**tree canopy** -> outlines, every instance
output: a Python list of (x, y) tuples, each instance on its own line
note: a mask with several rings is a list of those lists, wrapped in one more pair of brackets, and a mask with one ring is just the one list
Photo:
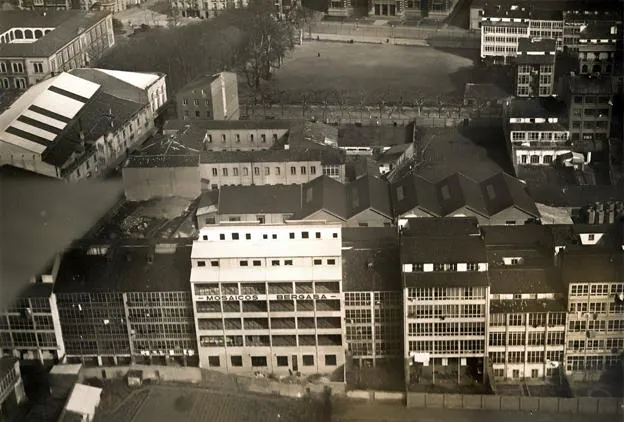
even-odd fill
[(143, 72), (160, 72), (168, 74), (168, 87), (170, 92), (174, 93), (187, 83), (201, 75), (228, 70), (244, 72), (250, 87), (255, 91), (259, 89), (261, 81), (269, 78), (273, 67), (279, 65), (289, 51), (294, 49), (303, 20), (277, 20), (273, 13), (274, 7), (271, 0), (252, 0), (247, 8), (230, 9), (212, 19), (189, 25), (170, 28), (155, 28), (135, 38), (123, 42), (102, 58), (96, 66), (104, 68)]

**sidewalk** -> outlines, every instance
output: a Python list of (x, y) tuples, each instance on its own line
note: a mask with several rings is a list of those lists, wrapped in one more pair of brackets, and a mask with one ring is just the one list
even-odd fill
[(405, 408), (407, 407), (382, 404), (370, 404), (362, 402), (341, 400), (334, 402), (332, 417), (333, 422), (503, 422), (585, 422), (589, 420), (593, 422), (613, 422), (618, 419), (618, 415), (598, 414), (594, 415), (536, 412), (518, 412), (475, 410), (435, 409)]
[(421, 39), (397, 38), (386, 38), (378, 36), (347, 35), (338, 34), (312, 33), (311, 37), (307, 33), (304, 39), (308, 40), (331, 41), (348, 43), (352, 40), (357, 43), (383, 44), (396, 45), (415, 46), (428, 47), (429, 45), (426, 41)]

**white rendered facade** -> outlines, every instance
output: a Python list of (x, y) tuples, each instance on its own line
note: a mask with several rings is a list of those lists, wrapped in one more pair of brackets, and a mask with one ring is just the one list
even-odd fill
[(262, 225), (250, 223), (226, 223), (201, 229), (192, 251), (191, 285), (199, 351), (200, 367), (231, 373), (246, 373), (255, 372), (288, 374), (289, 370), (296, 373), (331, 373), (344, 364), (345, 357), (342, 296), (341, 225), (332, 223), (291, 221), (281, 225)]

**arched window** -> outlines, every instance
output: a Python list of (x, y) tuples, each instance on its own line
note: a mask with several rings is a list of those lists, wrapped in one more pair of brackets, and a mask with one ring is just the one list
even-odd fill
[(599, 64), (594, 64), (592, 70), (592, 72), (596, 73), (600, 73), (601, 71), (601, 65)]
[(5, 43), (5, 39), (4, 36), (0, 36), (0, 43)]
[(32, 39), (34, 38), (33, 31), (29, 29), (28, 29), (24, 31), (25, 39)]
[(18, 30), (14, 30), (14, 35), (16, 39), (23, 39), (24, 37), (22, 30), (16, 29)]
[(47, 33), (51, 32), (51, 29), (47, 29), (46, 31), (45, 29), (45, 34), (49, 34)]
[(582, 65), (581, 69), (581, 73), (588, 73), (588, 66), (584, 64), (585, 65)]
[(35, 38), (38, 39), (42, 37), (43, 35), (43, 31), (38, 29), (39, 30), (35, 30), (34, 33)]

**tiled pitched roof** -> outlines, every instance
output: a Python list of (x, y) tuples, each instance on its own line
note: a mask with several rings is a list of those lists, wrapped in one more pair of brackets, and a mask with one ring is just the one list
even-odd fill
[(346, 186), (338, 181), (327, 176), (321, 176), (309, 182), (303, 186), (302, 193), (302, 209), (298, 212), (294, 218), (303, 218), (312, 214), (320, 210), (324, 210), (344, 220), (349, 219), (349, 210), (346, 199)]
[(56, 28), (33, 43), (22, 43), (0, 44), (0, 57), (49, 57), (80, 34), (111, 14), (110, 12), (91, 11), (87, 12), (74, 10), (58, 11), (50, 10), (45, 12), (45, 16), (39, 12), (15, 10), (16, 11), (3, 11), (0, 15), (0, 31), (13, 27), (30, 27), (51, 28)]
[(300, 210), (301, 206), (301, 185), (263, 185), (261, 186), (223, 186), (219, 191), (218, 206), (219, 214), (251, 214), (274, 213), (293, 214)]
[[(399, 216), (417, 207), (434, 216), (440, 216), (442, 211), (437, 197), (436, 186), (426, 179), (420, 176), (415, 172), (411, 172), (402, 179), (392, 183), (391, 190), (392, 203), (394, 208), (395, 215)], [(401, 195), (398, 194), (401, 190)]]
[(501, 172), (494, 175), (480, 183), (480, 184), (488, 215), (492, 216), (500, 212), (513, 206), (536, 218), (539, 218), (539, 212), (533, 200), (527, 192), (523, 183), (519, 180), (505, 173)]
[[(486, 217), (490, 217), (510, 207), (514, 206), (537, 218), (539, 214), (534, 202), (525, 190), (522, 182), (504, 173), (498, 173), (479, 183), (459, 173), (454, 174), (434, 184), (414, 173), (410, 174), (392, 184), (391, 193), (395, 215), (400, 216), (416, 208), (420, 209), (433, 216), (446, 216), (463, 207), (468, 207), (473, 211)], [(402, 198), (399, 200), (399, 192), (402, 188)]]
[(488, 215), (485, 202), (480, 188), (477, 182), (459, 173), (456, 173), (439, 182), (435, 185), (438, 191), (438, 200), (441, 206), (441, 215), (448, 215), (464, 207), (468, 207), (473, 211), (478, 213), (484, 216)]

